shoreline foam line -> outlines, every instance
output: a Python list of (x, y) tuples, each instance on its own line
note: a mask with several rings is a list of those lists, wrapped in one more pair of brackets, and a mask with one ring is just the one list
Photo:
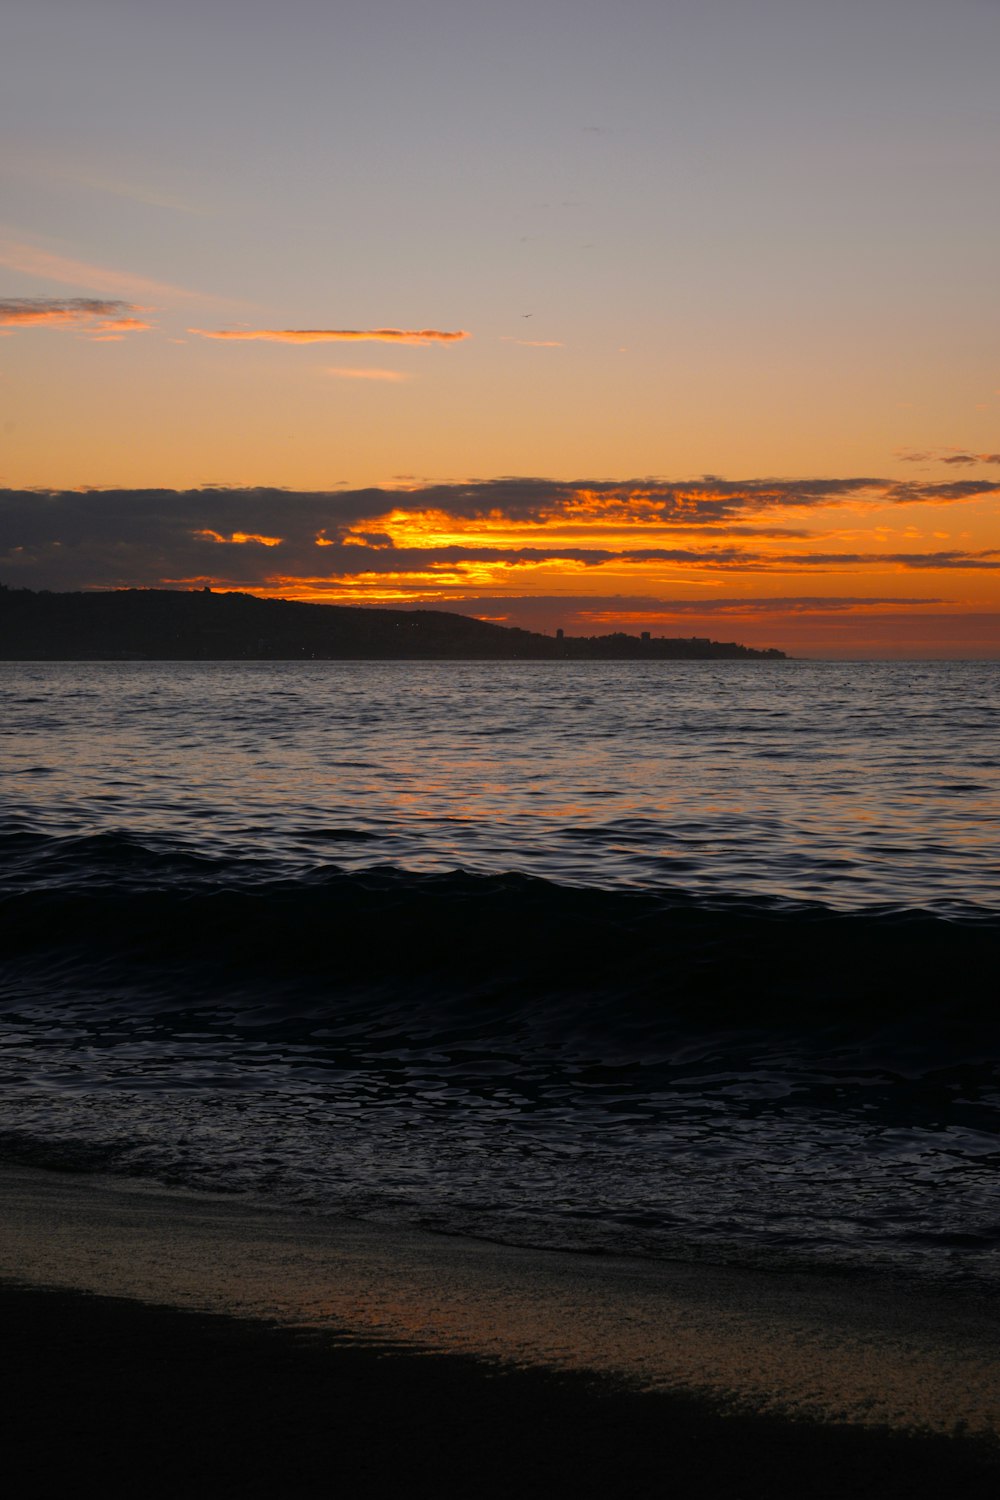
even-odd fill
[(4, 1166), (0, 1171), (4, 1210), (0, 1238), (0, 1276), (10, 1281), (275, 1322), (360, 1341), (617, 1378), (640, 1391), (693, 1393), (725, 1407), (804, 1419), (950, 1434), (957, 1431), (982, 1434), (995, 1443), (1000, 1430), (1000, 1318), (982, 1302), (896, 1291), (885, 1281), (534, 1251), (375, 1224), (299, 1215), (244, 1198), (169, 1189), (138, 1181)]

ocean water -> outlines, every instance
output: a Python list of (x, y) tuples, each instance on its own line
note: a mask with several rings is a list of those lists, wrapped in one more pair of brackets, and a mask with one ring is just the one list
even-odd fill
[(3, 793), (0, 830), (0, 1156), (84, 1171), (122, 1173), (374, 1220), (584, 1252), (866, 1271), (979, 1290), (1000, 1283), (1000, 1015), (1000, 665), (985, 663), (787, 663), (0, 663)]

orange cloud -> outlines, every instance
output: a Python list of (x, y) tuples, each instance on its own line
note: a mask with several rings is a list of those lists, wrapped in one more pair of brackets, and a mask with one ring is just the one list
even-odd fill
[(124, 332), (146, 331), (151, 327), (149, 323), (126, 314), (141, 310), (124, 301), (89, 298), (65, 299), (35, 297), (31, 298), (10, 298), (0, 300), (0, 326), (12, 328), (40, 327), (81, 328), (103, 339), (116, 338)]
[(398, 382), (408, 380), (412, 378), (409, 373), (385, 369), (365, 369), (346, 367), (327, 367), (325, 374), (337, 378), (392, 382)]
[(466, 330), (446, 331), (431, 329), (405, 329), (383, 328), (362, 330), (296, 329), (208, 330), (191, 328), (187, 331), (203, 338), (238, 341), (270, 341), (286, 343), (345, 342), (369, 341), (397, 343), (421, 346), (437, 342), (452, 342), (465, 340), (471, 336)]
[(240, 544), (253, 543), (267, 547), (281, 546), (284, 538), (254, 533), (247, 533), (239, 531), (232, 532), (228, 537), (211, 529), (202, 529), (193, 533), (194, 537), (220, 544)]

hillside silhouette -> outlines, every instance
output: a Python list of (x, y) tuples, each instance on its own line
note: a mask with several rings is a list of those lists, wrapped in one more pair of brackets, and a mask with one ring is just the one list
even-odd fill
[(0, 660), (221, 660), (368, 659), (459, 660), (782, 659), (785, 653), (696, 638), (638, 637), (620, 633), (590, 637), (555, 637), (433, 609), (408, 611), (267, 599), (244, 593), (139, 589), (66, 593), (0, 588)]

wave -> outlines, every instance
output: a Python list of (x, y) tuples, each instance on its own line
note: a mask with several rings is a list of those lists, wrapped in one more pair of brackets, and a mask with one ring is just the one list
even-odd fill
[(257, 1193), (313, 1211), (354, 1214), (522, 1243), (609, 1253), (779, 1259), (997, 1284), (996, 1191), (999, 914), (978, 909), (845, 911), (794, 901), (707, 897), (677, 888), (613, 889), (559, 884), (521, 874), (421, 873), (382, 864), (355, 871), (319, 863), (304, 875), (271, 858), (227, 856), (124, 834), (60, 836), (9, 824), (0, 834), (0, 1154), (64, 1169), (121, 1172), (196, 1188)]
[(408, 1011), (444, 1023), (500, 1030), (524, 1024), (555, 1034), (611, 1038), (632, 1055), (695, 1032), (728, 1027), (782, 1029), (829, 1042), (832, 1033), (979, 1052), (998, 1040), (994, 982), (1000, 956), (1000, 914), (974, 906), (930, 911), (883, 907), (846, 912), (799, 901), (694, 895), (677, 888), (615, 889), (562, 885), (520, 874), (420, 873), (379, 865), (349, 872), (327, 863), (293, 877), (268, 860), (215, 858), (182, 846), (150, 848), (131, 835), (104, 834), (55, 838), (20, 827), (0, 834), (0, 949), (8, 964), (7, 995), (28, 982), (35, 993), (103, 989), (108, 1007), (187, 1006), (193, 995), (227, 997), (237, 1011), (267, 1004), (290, 1025), (313, 1026), (332, 1011)]

